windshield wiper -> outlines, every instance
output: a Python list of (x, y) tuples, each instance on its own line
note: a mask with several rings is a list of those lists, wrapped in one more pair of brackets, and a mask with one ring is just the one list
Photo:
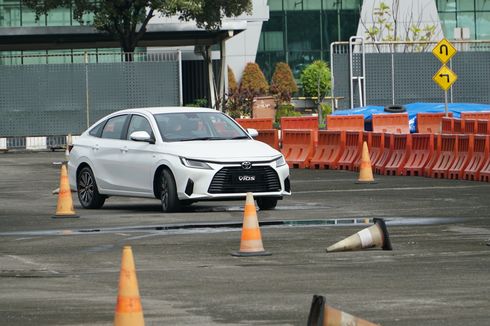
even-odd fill
[(240, 136), (237, 136), (230, 138), (234, 140), (237, 139), (249, 139), (249, 137), (244, 135)]
[(195, 138), (191, 138), (178, 140), (181, 141), (192, 141), (209, 140), (222, 140), (225, 138), (219, 137), (197, 137)]

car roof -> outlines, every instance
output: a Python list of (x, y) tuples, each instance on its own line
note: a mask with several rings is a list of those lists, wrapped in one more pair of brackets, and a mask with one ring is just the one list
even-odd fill
[(216, 110), (207, 108), (191, 107), (150, 107), (146, 108), (141, 108), (127, 109), (116, 112), (114, 112), (118, 114), (123, 113), (138, 113), (136, 112), (145, 113), (155, 114), (166, 113), (175, 113), (198, 112), (219, 112)]

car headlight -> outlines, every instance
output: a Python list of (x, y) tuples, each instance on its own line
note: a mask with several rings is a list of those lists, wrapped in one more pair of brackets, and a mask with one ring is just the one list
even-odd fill
[(213, 168), (206, 163), (206, 162), (195, 160), (189, 159), (182, 157), (180, 157), (180, 159), (183, 165), (190, 168), (203, 169), (211, 169)]
[(284, 156), (279, 157), (275, 162), (276, 162), (276, 168), (280, 167), (284, 165), (286, 165), (286, 159), (285, 161)]

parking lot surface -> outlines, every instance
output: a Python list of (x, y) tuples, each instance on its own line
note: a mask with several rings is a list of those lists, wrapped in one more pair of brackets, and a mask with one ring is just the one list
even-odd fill
[[(101, 210), (82, 210), (74, 193), (75, 209), (80, 218), (54, 218), (57, 197), (51, 193), (59, 184), (60, 167), (51, 163), (64, 159), (64, 152), (7, 152), (0, 155), (0, 325), (111, 325), (113, 321), (123, 245), (131, 245), (134, 255), (145, 321), (147, 325), (305, 325), (313, 294), (325, 295), (328, 304), (345, 312), (382, 325), (488, 325), (490, 321), (489, 289), (490, 285), (490, 183), (417, 177), (392, 177), (375, 175), (376, 184), (356, 184), (358, 174), (354, 172), (322, 170), (291, 170), (292, 196), (279, 202), (275, 211), (257, 211), (259, 221), (274, 225), (262, 225), (261, 230), (264, 248), (273, 255), (264, 257), (233, 257), (230, 253), (239, 249), (244, 201), (194, 203), (181, 213), (161, 214), (158, 200), (131, 198), (109, 198)], [(352, 252), (325, 253), (326, 247), (369, 226), (364, 220), (378, 217), (386, 220), (394, 251), (375, 249)]]

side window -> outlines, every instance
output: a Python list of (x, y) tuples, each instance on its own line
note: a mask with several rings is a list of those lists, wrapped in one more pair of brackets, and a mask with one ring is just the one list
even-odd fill
[(138, 131), (146, 131), (150, 136), (154, 136), (150, 125), (147, 119), (141, 116), (137, 115), (133, 115), (129, 124), (127, 136), (127, 139), (130, 140), (130, 136), (133, 132)]
[(127, 116), (128, 115), (123, 115), (121, 116), (117, 116), (112, 118), (108, 120), (103, 129), (101, 137), (103, 138), (110, 139), (121, 139), (122, 132), (124, 127)]
[(90, 130), (89, 135), (96, 137), (100, 137), (101, 132), (102, 128), (103, 127), (105, 122), (102, 122)]

